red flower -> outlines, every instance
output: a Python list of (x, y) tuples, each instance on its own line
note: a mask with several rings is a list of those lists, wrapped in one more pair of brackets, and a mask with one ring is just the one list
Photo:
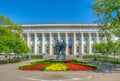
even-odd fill
[(94, 70), (94, 69), (88, 66), (82, 66), (84, 65), (70, 63), (68, 62), (69, 63), (65, 63), (69, 68), (71, 71), (83, 71), (90, 70)]
[(42, 65), (30, 66), (20, 69), (23, 70), (40, 70), (44, 67), (48, 65), (46, 64), (40, 64)]

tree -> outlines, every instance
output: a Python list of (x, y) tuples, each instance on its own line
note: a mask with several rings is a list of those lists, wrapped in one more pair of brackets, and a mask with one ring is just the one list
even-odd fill
[(8, 17), (0, 16), (0, 53), (7, 53), (5, 54), (12, 53), (17, 53), (18, 55), (18, 60), (19, 58), (19, 54), (24, 53), (30, 52), (30, 49), (29, 48), (20, 35), (22, 33), (22, 29), (20, 25), (14, 24)]
[(120, 0), (94, 0), (93, 6), (94, 12), (95, 10), (95, 15), (98, 16), (99, 20), (98, 18), (97, 22), (100, 26), (101, 30), (101, 33), (102, 31), (105, 37), (106, 35), (107, 41), (108, 42), (104, 42), (104, 47), (106, 48), (106, 52), (104, 53), (111, 54), (113, 53), (115, 57), (116, 53), (117, 53), (119, 52), (120, 46), (118, 43), (119, 43), (119, 39), (118, 41), (115, 41), (114, 37), (113, 39), (111, 39), (112, 35), (116, 36), (120, 36)]
[(93, 8), (95, 11), (96, 16), (100, 17), (99, 18), (98, 23), (102, 25), (100, 25), (101, 27), (101, 28), (103, 31), (108, 30), (114, 34), (118, 36), (120, 36), (120, 0), (94, 0)]

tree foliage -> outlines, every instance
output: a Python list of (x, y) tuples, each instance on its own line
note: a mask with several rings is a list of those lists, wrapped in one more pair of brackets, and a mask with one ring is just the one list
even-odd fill
[(0, 16), (0, 53), (17, 53), (17, 54), (30, 52), (30, 49), (29, 48), (20, 35), (22, 32), (22, 27), (19, 25), (17, 25), (11, 21), (8, 17)]
[(96, 23), (99, 23), (101, 27), (102, 31), (109, 30), (109, 32), (111, 32), (117, 36), (120, 36), (120, 0), (94, 0), (93, 8), (95, 11), (96, 16), (97, 16), (100, 18), (96, 21), (99, 21)]
[(120, 54), (120, 40), (115, 40), (114, 37), (112, 39), (112, 35), (115, 36), (120, 36), (120, 0), (94, 0), (93, 6), (94, 12), (95, 10), (95, 15), (99, 18), (96, 23), (98, 23), (100, 27), (101, 31), (104, 35), (105, 38), (106, 36), (106, 41), (107, 42), (103, 41), (100, 43), (95, 44), (93, 45), (94, 49), (99, 51), (99, 53), (106, 54), (106, 55), (111, 54)]

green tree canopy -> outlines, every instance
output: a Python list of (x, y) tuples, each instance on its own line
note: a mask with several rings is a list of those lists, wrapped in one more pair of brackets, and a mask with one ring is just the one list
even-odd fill
[(109, 30), (109, 32), (111, 32), (116, 35), (119, 36), (120, 36), (120, 0), (94, 0), (93, 8), (95, 11), (96, 16), (98, 16), (99, 17), (98, 22), (100, 24), (102, 31)]
[(14, 24), (8, 17), (0, 16), (0, 53), (20, 53), (18, 54), (22, 53), (26, 53), (31, 51), (30, 50), (29, 48), (20, 35), (22, 32), (22, 27), (19, 25)]

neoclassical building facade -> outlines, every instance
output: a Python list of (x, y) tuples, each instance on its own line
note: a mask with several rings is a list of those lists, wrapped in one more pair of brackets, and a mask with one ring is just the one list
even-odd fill
[(99, 42), (101, 41), (103, 37), (102, 38), (102, 33), (99, 31), (100, 29), (98, 25), (96, 24), (30, 24), (26, 25), (22, 25), (23, 29), (23, 33), (22, 36), (24, 40), (25, 40), (27, 44), (30, 48), (33, 54), (39, 54), (54, 55), (56, 53), (55, 46), (55, 42), (58, 38), (59, 41), (64, 40), (65, 40), (66, 44), (66, 55), (70, 55), (87, 54), (93, 54), (94, 51), (93, 46), (94, 43)]

